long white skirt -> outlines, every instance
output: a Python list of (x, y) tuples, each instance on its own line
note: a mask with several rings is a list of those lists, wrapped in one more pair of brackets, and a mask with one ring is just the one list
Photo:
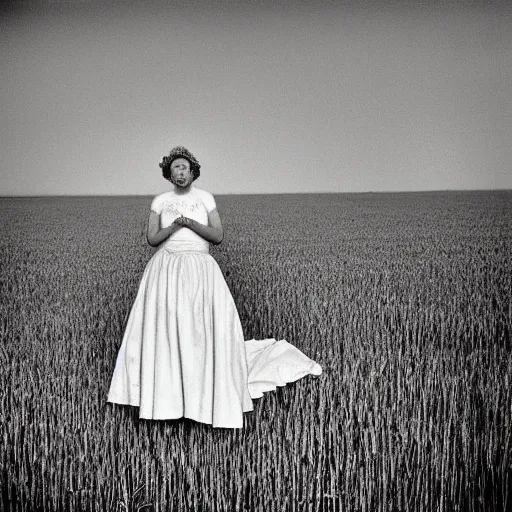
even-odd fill
[(277, 341), (273, 339), (245, 341), (236, 306), (218, 265), (207, 249), (183, 246), (163, 246), (155, 253), (145, 268), (136, 298), (130, 313), (116, 363), (108, 396), (108, 402), (139, 406), (139, 417), (150, 419), (173, 419), (185, 417), (217, 427), (243, 428), (243, 413), (253, 410), (252, 399), (309, 374), (320, 375), (320, 366), (284, 340)]

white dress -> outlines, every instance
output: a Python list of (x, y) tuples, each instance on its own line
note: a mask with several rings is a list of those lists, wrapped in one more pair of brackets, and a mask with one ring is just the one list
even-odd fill
[[(150, 419), (173, 419), (185, 417), (217, 427), (243, 428), (243, 413), (253, 410), (252, 399), (309, 374), (320, 375), (320, 366), (284, 340), (277, 341), (273, 339), (245, 341), (237, 310), (220, 268), (209, 252), (209, 244), (192, 230), (182, 227), (163, 243), (149, 261), (142, 276), (138, 292), (130, 313), (117, 359), (108, 395), (109, 402), (139, 406), (139, 417)], [(192, 186), (186, 193), (178, 193), (174, 190), (155, 196), (150, 209), (160, 214), (161, 227), (169, 226), (180, 214), (207, 225), (209, 212), (216, 208), (214, 197), (205, 191)]]

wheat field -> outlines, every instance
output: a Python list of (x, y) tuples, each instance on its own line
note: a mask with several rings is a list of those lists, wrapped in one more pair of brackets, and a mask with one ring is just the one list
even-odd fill
[(243, 430), (216, 429), (188, 420), (158, 421), (138, 420), (137, 409), (105, 402), (125, 323), (144, 267), (154, 251), (144, 240), (150, 197), (91, 197), (1, 198), (0, 255), (0, 366), (0, 511), (355, 511), (378, 512), (413, 511), (503, 511), (512, 509), (512, 356), (510, 335), (512, 319), (512, 191), (239, 196), (217, 196), (226, 240), (211, 250), (223, 272), (237, 305), (246, 338), (284, 338), (322, 365), (324, 372), (318, 379), (310, 376), (255, 401), (255, 411), (245, 414)]

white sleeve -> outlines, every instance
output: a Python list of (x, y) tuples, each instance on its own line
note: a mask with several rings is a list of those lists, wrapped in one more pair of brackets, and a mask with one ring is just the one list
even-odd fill
[(160, 214), (162, 210), (163, 203), (162, 198), (162, 194), (155, 196), (151, 204), (151, 211), (156, 212), (154, 213)]
[(209, 213), (215, 209), (216, 209), (216, 203), (213, 195), (208, 192), (204, 191), (203, 196), (203, 202), (205, 206), (208, 213)]

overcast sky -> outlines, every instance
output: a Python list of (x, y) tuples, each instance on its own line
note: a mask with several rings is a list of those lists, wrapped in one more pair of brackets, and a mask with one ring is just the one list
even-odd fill
[(170, 188), (157, 164), (173, 145), (186, 145), (201, 162), (202, 174), (196, 185), (214, 193), (345, 192), (512, 188), (512, 10), (497, 2), (380, 2), (369, 3), (315, 2), (264, 2), (210, 2), (193, 2), (17, 2), (1, 11), (0, 145), (2, 154), (0, 195), (155, 194)]

